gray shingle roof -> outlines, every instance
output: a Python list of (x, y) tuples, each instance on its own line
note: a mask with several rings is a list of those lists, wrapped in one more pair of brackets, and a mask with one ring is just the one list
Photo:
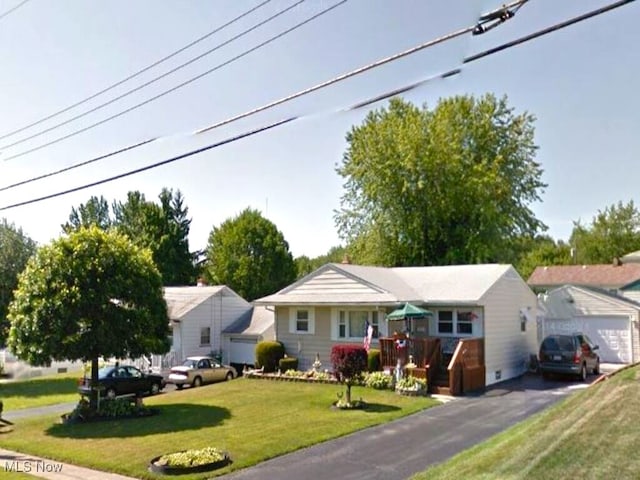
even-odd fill
[(273, 311), (264, 306), (254, 306), (252, 309), (246, 312), (237, 320), (223, 331), (224, 334), (239, 334), (248, 335), (265, 336), (274, 325), (275, 316)]
[(477, 303), (498, 279), (507, 274), (520, 278), (511, 265), (492, 264), (427, 267), (401, 267), (391, 268), (342, 264), (327, 264), (299, 281), (272, 295), (256, 300), (255, 304), (270, 305), (321, 304), (343, 305), (354, 304), (394, 304), (407, 302), (437, 304), (456, 303)]
[(198, 286), (164, 287), (164, 297), (167, 304), (169, 320), (180, 320), (186, 314), (212, 296), (215, 295), (227, 287), (223, 285), (217, 286)]

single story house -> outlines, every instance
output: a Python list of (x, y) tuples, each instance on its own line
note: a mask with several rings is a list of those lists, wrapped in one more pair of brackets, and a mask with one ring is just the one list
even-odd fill
[(625, 296), (603, 289), (573, 285), (566, 285), (539, 295), (539, 313), (542, 323), (543, 335), (554, 333), (569, 333), (579, 331), (586, 333), (599, 348), (598, 352), (603, 362), (620, 363), (630, 363), (640, 361), (640, 336), (639, 332), (640, 304)]
[(275, 340), (274, 317), (274, 310), (264, 306), (256, 306), (246, 312), (222, 332), (222, 350), (228, 354), (227, 357), (229, 363), (238, 369), (242, 369), (245, 365), (250, 366), (255, 366), (255, 349), (258, 342), (271, 340)]
[(480, 339), (483, 350), (482, 361), (483, 385), (488, 385), (520, 375), (528, 368), (530, 357), (538, 348), (538, 330), (536, 324), (537, 297), (512, 266), (495, 264), (423, 267), (401, 267), (391, 268), (332, 263), (323, 266), (277, 293), (258, 299), (253, 303), (275, 309), (275, 337), (284, 344), (287, 354), (299, 358), (299, 369), (309, 369), (318, 355), (323, 369), (331, 369), (330, 354), (332, 346), (337, 343), (363, 343), (367, 323), (374, 327), (372, 347), (379, 348), (382, 341), (403, 326), (392, 326), (385, 319), (387, 314), (407, 302), (433, 312), (430, 318), (412, 321), (408, 326), (411, 337), (438, 338), (442, 347), (452, 351), (463, 339)]
[(171, 349), (168, 355), (152, 357), (152, 369), (164, 369), (180, 363), (188, 356), (205, 355), (220, 355), (225, 363), (229, 361), (229, 351), (223, 348), (223, 331), (236, 322), (245, 315), (251, 314), (252, 305), (227, 286), (220, 285), (216, 286), (196, 286), (164, 287), (164, 297), (167, 304), (171, 331)]

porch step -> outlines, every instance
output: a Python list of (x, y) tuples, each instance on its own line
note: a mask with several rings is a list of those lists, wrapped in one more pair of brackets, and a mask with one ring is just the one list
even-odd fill
[(433, 394), (448, 395), (452, 395), (448, 386), (432, 385), (430, 388), (430, 392)]

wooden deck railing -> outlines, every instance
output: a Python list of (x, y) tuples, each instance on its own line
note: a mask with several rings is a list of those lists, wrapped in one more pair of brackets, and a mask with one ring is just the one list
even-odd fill
[[(418, 369), (427, 369), (430, 363), (432, 364), (434, 357), (439, 358), (440, 342), (438, 338), (380, 338), (381, 364), (382, 368), (391, 370), (396, 367), (398, 359), (400, 359), (402, 366), (409, 362), (409, 356), (413, 357), (412, 358)], [(405, 343), (400, 344), (396, 343), (396, 339)]]
[(485, 387), (485, 371), (484, 342), (483, 338), (462, 339), (458, 343), (448, 367), (449, 377), (449, 388), (451, 395), (457, 395)]

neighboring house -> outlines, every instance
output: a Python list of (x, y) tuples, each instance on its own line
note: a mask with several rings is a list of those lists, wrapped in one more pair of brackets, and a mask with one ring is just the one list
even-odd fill
[(164, 296), (167, 304), (171, 330), (171, 350), (169, 354), (161, 357), (153, 356), (153, 368), (165, 368), (181, 363), (185, 357), (199, 355), (222, 355), (222, 361), (229, 362), (229, 352), (224, 350), (222, 332), (244, 315), (251, 311), (252, 305), (227, 286), (188, 286), (184, 287), (165, 287)]
[(262, 306), (257, 306), (246, 312), (222, 332), (223, 341), (222, 346), (223, 351), (228, 353), (228, 359), (229, 363), (241, 369), (244, 365), (251, 366), (255, 366), (255, 352), (256, 344), (261, 341), (275, 340), (274, 319), (275, 317), (273, 309)]
[(536, 324), (536, 296), (511, 265), (464, 265), (460, 266), (384, 268), (343, 264), (327, 264), (291, 285), (272, 295), (256, 300), (255, 304), (275, 308), (275, 337), (285, 345), (287, 354), (298, 357), (300, 369), (309, 369), (318, 354), (323, 368), (331, 369), (330, 350), (335, 343), (362, 343), (367, 321), (374, 326), (373, 348), (379, 346), (379, 338), (388, 336), (403, 325), (390, 326), (385, 319), (386, 314), (408, 302), (432, 311), (434, 317), (413, 321), (409, 329), (412, 337), (439, 337), (443, 349), (453, 349), (460, 339), (482, 339), (484, 348), (485, 385), (520, 375), (526, 370), (531, 354), (537, 352), (538, 338)]
[(538, 291), (543, 291), (560, 287), (566, 285), (573, 285), (594, 287), (617, 292), (623, 292), (640, 282), (640, 263), (625, 263), (615, 262), (611, 264), (585, 265), (551, 266), (537, 267), (528, 279), (529, 286)]
[(640, 361), (640, 337), (638, 327), (640, 316), (640, 305), (634, 301), (606, 290), (572, 285), (567, 285), (552, 290), (545, 294), (539, 295), (539, 314), (542, 318), (543, 334), (558, 333), (569, 333), (581, 331), (587, 334), (593, 342), (599, 345), (599, 354), (603, 362), (624, 363)]

